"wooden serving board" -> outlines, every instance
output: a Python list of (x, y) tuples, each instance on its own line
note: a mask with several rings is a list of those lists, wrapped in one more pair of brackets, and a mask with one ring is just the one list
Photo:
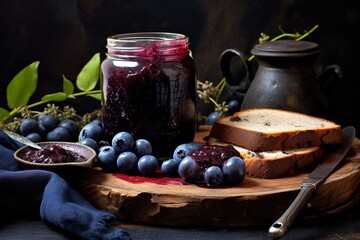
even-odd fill
[[(104, 173), (94, 168), (84, 173), (79, 182), (79, 190), (96, 207), (114, 212), (120, 221), (154, 225), (185, 227), (216, 227), (220, 228), (254, 226), (272, 223), (281, 216), (298, 194), (302, 180), (307, 177), (308, 173), (300, 174), (296, 176), (269, 180), (246, 177), (242, 183), (235, 187), (214, 189), (193, 185), (182, 184), (180, 179), (163, 178), (159, 183), (153, 180), (160, 180), (142, 177), (131, 179), (124, 176)], [(360, 140), (356, 139), (351, 149), (342, 163), (336, 170), (317, 190), (301, 213), (299, 217), (316, 217), (340, 212), (358, 203), (360, 192)], [(197, 142), (204, 143), (203, 137), (208, 135), (208, 128), (202, 126), (196, 137)]]

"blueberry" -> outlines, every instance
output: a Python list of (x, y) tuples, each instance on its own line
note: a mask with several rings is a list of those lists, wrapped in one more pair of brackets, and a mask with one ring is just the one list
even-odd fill
[(194, 180), (198, 178), (200, 172), (200, 168), (198, 164), (189, 156), (187, 156), (181, 161), (178, 167), (178, 172), (180, 176), (181, 177), (186, 180)]
[(100, 151), (99, 150), (98, 146), (95, 140), (91, 138), (85, 138), (80, 141), (79, 142), (79, 143), (90, 147), (96, 152)]
[(229, 101), (228, 104), (228, 114), (231, 115), (236, 112), (239, 111), (240, 111), (241, 105), (239, 101), (234, 99), (233, 99)]
[(209, 114), (207, 118), (207, 125), (213, 125), (215, 121), (221, 117), (221, 115), (217, 112), (213, 112)]
[[(109, 147), (109, 145), (105, 145), (103, 146), (98, 146), (99, 152), (103, 150), (105, 148)], [(112, 147), (112, 146), (111, 145), (111, 147)]]
[[(100, 149), (99, 148), (99, 152), (97, 158), (99, 166), (105, 171), (113, 172), (116, 168), (116, 163), (118, 155), (117, 154), (115, 150), (112, 146), (105, 146)], [(90, 139), (93, 141), (95, 140)]]
[(46, 139), (47, 132), (45, 128), (45, 127), (40, 124), (39, 127), (39, 135), (40, 135), (42, 139)]
[(47, 115), (45, 114), (41, 114), (37, 116), (37, 121), (40, 122), (41, 122), (42, 118)]
[(39, 126), (36, 120), (35, 119), (27, 118), (23, 120), (20, 125), (20, 132), (25, 136), (31, 133), (35, 133), (33, 132), (39, 133), (40, 129), (39, 130)]
[(134, 145), (134, 139), (132, 135), (130, 133), (126, 132), (118, 132), (112, 139), (112, 144), (111, 144), (117, 152), (122, 153), (120, 152), (129, 151)]
[(66, 128), (60, 127), (56, 127), (55, 129), (47, 133), (46, 139), (49, 141), (69, 141), (70, 139), (70, 135)]
[(95, 119), (93, 120), (88, 124), (93, 124), (97, 125), (102, 128), (102, 123), (99, 119)]
[(71, 138), (74, 139), (75, 139), (75, 138), (78, 134), (78, 127), (75, 121), (70, 119), (66, 119), (61, 121), (60, 122), (58, 125), (59, 127), (63, 127), (67, 129), (70, 134)]
[(173, 159), (179, 163), (186, 157), (190, 155), (191, 153), (195, 151), (195, 149), (192, 144), (188, 143), (185, 143), (181, 144), (177, 147), (176, 148), (173, 153)]
[(118, 169), (122, 172), (125, 173), (129, 173), (134, 172), (137, 168), (138, 158), (135, 154), (135, 153), (128, 151), (127, 151), (120, 153), (116, 160)]
[(58, 126), (59, 122), (59, 120), (50, 115), (44, 115), (40, 118), (39, 123), (39, 124), (43, 126), (46, 130), (48, 132), (52, 131), (53, 130)]
[(152, 154), (152, 146), (150, 142), (148, 140), (144, 139), (138, 139), (137, 141), (136, 139), (134, 146), (134, 150), (136, 154), (136, 155), (140, 157), (144, 155), (148, 155)]
[(139, 160), (137, 164), (138, 168), (139, 171), (145, 176), (149, 176), (154, 174), (158, 166), (158, 162), (157, 158), (151, 155), (143, 155)]
[(42, 138), (39, 133), (31, 133), (27, 135), (26, 134), (26, 138), (31, 141), (37, 143), (37, 142), (41, 142), (42, 140)]
[(234, 185), (239, 183), (245, 178), (246, 174), (246, 167), (244, 162), (242, 158), (237, 156), (233, 156), (224, 162), (222, 169), (224, 176), (224, 182), (229, 185)]
[(165, 161), (161, 164), (161, 171), (166, 175), (171, 177), (172, 176), (176, 176), (178, 173), (178, 169), (179, 163), (173, 159), (169, 159)]
[(84, 139), (85, 138), (90, 138), (92, 139), (96, 142), (98, 142), (102, 139), (103, 131), (101, 127), (95, 124), (88, 123), (90, 124), (87, 124), (81, 129), (78, 137), (78, 141), (80, 141)]
[(223, 178), (223, 173), (221, 169), (217, 166), (211, 166), (205, 170), (204, 175), (204, 179), (208, 186), (214, 187), (218, 187), (221, 186)]

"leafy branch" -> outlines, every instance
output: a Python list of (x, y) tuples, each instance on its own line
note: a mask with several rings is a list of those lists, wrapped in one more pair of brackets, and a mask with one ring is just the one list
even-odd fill
[(40, 101), (30, 104), (28, 104), (31, 97), (34, 93), (37, 87), (38, 81), (38, 69), (40, 62), (38, 61), (32, 63), (20, 71), (10, 82), (7, 87), (7, 109), (0, 107), (0, 123), (4, 123), (9, 119), (21, 113), (24, 109), (28, 110), (37, 106), (51, 102), (59, 102), (64, 101), (67, 99), (73, 99), (82, 96), (89, 96), (101, 101), (101, 90), (96, 90), (95, 88), (99, 80), (100, 72), (100, 54), (96, 53), (82, 69), (78, 75), (76, 81), (76, 87), (81, 91), (77, 92), (73, 92), (75, 88), (73, 83), (63, 75), (63, 90), (60, 92), (51, 93), (43, 96)]

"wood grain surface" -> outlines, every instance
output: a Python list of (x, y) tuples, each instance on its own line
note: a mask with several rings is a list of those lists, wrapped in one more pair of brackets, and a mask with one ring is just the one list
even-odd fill
[[(164, 226), (195, 227), (228, 227), (254, 226), (270, 224), (279, 217), (288, 207), (299, 192), (302, 180), (307, 177), (309, 173), (305, 173), (290, 177), (275, 179), (259, 179), (247, 177), (241, 184), (228, 188), (208, 188), (195, 185), (181, 184), (177, 179), (161, 184), (145, 179), (137, 183), (116, 176), (110, 173), (104, 173), (97, 169), (93, 169), (84, 173), (79, 182), (78, 187), (81, 193), (96, 207), (114, 212), (120, 220), (126, 222)], [(334, 172), (317, 190), (301, 213), (299, 217), (318, 217), (339, 212), (349, 208), (358, 202), (360, 190), (360, 141), (356, 139), (351, 149), (341, 164)], [(196, 137), (197, 142), (203, 143), (208, 131), (208, 127), (201, 127)]]

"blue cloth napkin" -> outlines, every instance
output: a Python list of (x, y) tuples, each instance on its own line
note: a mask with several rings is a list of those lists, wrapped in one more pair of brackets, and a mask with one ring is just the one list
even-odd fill
[(13, 156), (14, 151), (23, 145), (9, 137), (0, 129), (0, 217), (6, 220), (10, 218), (24, 217), (34, 214), (34, 210), (45, 221), (72, 233), (84, 239), (111, 239), (126, 240), (130, 239), (129, 233), (120, 228), (113, 228), (110, 223), (116, 220), (115, 216), (111, 213), (99, 210), (94, 207), (82, 196), (63, 178), (53, 172), (42, 170), (21, 170), (18, 165)]

